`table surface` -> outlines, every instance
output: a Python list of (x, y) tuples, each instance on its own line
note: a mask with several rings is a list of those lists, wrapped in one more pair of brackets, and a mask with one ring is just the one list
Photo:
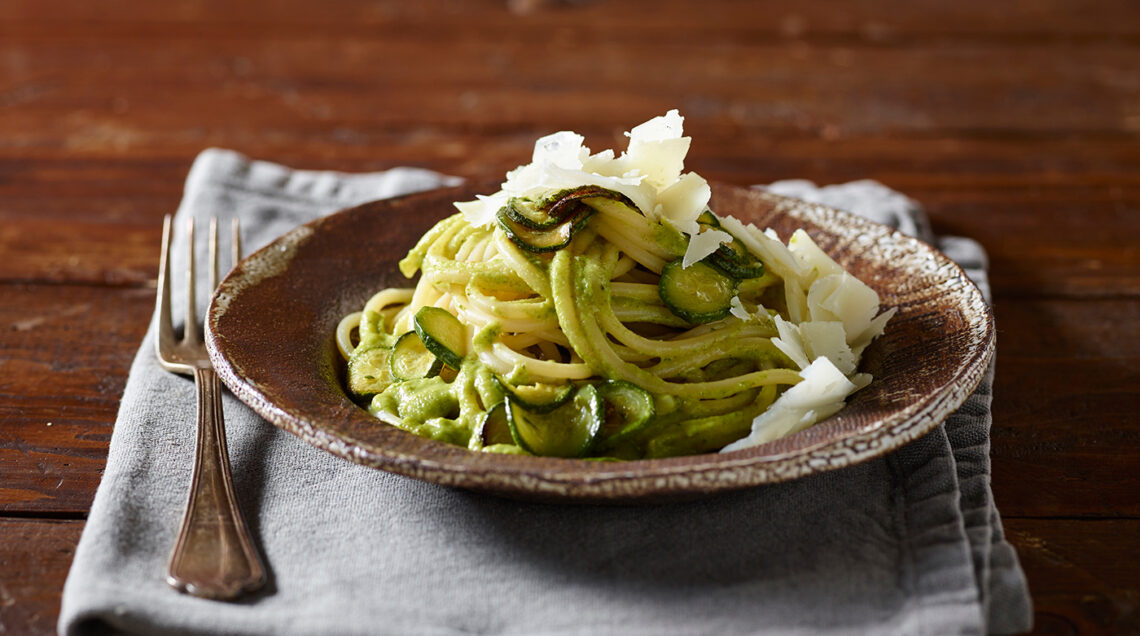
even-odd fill
[(0, 633), (54, 632), (62, 586), (101, 472), (124, 383), (153, 306), (161, 217), (176, 208), (188, 168), (198, 151), (214, 145), (298, 167), (362, 172), (410, 164), (466, 177), (497, 175), (527, 160), (535, 137), (563, 128), (582, 132), (593, 147), (623, 147), (622, 130), (676, 106), (694, 140), (687, 167), (713, 180), (745, 185), (801, 176), (824, 184), (873, 177), (925, 204), (937, 232), (975, 237), (990, 252), (999, 345), (992, 445), (994, 496), (1029, 578), (1039, 633), (1137, 633), (1140, 621), (1140, 282), (1140, 5), (1126, 0), (978, 2), (825, 3), (642, 1), (305, 2), (6, 0), (0, 6)]

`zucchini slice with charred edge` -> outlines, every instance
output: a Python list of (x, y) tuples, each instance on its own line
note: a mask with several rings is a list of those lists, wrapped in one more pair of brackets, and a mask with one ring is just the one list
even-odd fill
[(598, 210), (590, 204), (589, 199), (602, 199), (615, 201), (637, 210), (632, 201), (623, 194), (597, 186), (583, 186), (559, 191), (536, 202), (520, 198), (512, 198), (496, 213), (496, 220), (511, 241), (523, 249), (536, 253), (550, 252), (564, 248)]
[(637, 208), (630, 199), (621, 193), (594, 185), (588, 185), (562, 190), (554, 193), (541, 200), (540, 207), (548, 211), (549, 216), (556, 218), (566, 218), (575, 207), (577, 202), (585, 199), (596, 198), (608, 199), (620, 202), (636, 210)]
[(577, 208), (574, 213), (561, 222), (549, 228), (540, 230), (527, 227), (511, 219), (503, 207), (496, 215), (497, 221), (509, 239), (522, 249), (536, 253), (541, 253), (555, 251), (566, 247), (577, 233), (583, 229), (588, 221), (597, 212), (593, 208), (584, 205)]
[(722, 225), (716, 215), (707, 208), (695, 219), (699, 226), (714, 229), (722, 229)]
[(537, 202), (525, 198), (511, 197), (502, 211), (511, 220), (521, 226), (535, 230), (548, 230), (560, 224), (569, 218), (579, 213), (585, 199), (608, 199), (617, 201), (636, 209), (632, 202), (625, 195), (597, 186), (583, 186), (561, 190), (547, 196)]
[(514, 385), (495, 374), (494, 379), (503, 392), (515, 402), (532, 413), (547, 413), (561, 406), (571, 399), (575, 390), (575, 386), (569, 383), (563, 384), (553, 384), (539, 383), (528, 385)]
[(661, 299), (671, 312), (689, 322), (695, 324), (709, 322), (726, 317), (731, 309), (731, 301), (737, 292), (737, 281), (704, 261), (693, 263), (688, 267), (682, 267), (682, 259), (676, 259), (666, 264), (663, 269), (658, 287), (658, 292)]
[(368, 348), (358, 347), (351, 355), (347, 363), (347, 373), (348, 387), (353, 394), (360, 396), (372, 395), (381, 392), (393, 382), (389, 364), (391, 349), (385, 346), (375, 346)]
[(466, 354), (467, 346), (467, 329), (454, 315), (442, 308), (431, 306), (425, 306), (418, 311), (414, 317), (414, 327), (425, 348), (450, 368), (458, 370)]
[(490, 446), (500, 444), (514, 444), (507, 416), (506, 402), (500, 402), (493, 407), (483, 415), (478, 424), (479, 433), (483, 446)]
[[(565, 216), (551, 216), (548, 211), (532, 201), (515, 197), (511, 197), (503, 209), (503, 213), (512, 221), (523, 227), (535, 230), (548, 230), (560, 224), (565, 220)], [(562, 211), (569, 212), (570, 207), (562, 207)]]
[(744, 245), (734, 237), (730, 243), (720, 245), (715, 252), (704, 259), (712, 265), (720, 269), (726, 274), (738, 280), (762, 277), (765, 271), (762, 261), (750, 253)]
[(409, 331), (400, 336), (393, 347), (388, 360), (392, 378), (399, 380), (407, 380), (434, 376), (438, 374), (443, 364), (438, 358), (426, 348), (422, 340), (415, 331)]
[(739, 239), (725, 230), (716, 215), (706, 208), (696, 219), (702, 233), (706, 229), (711, 229), (724, 231), (733, 237), (730, 243), (719, 245), (716, 251), (704, 259), (710, 264), (719, 269), (729, 276), (738, 280), (760, 277), (764, 275), (764, 266), (760, 259), (753, 255)]
[(573, 398), (561, 406), (547, 413), (535, 413), (527, 410), (507, 395), (506, 402), (507, 419), (512, 437), (517, 445), (534, 455), (571, 458), (584, 456), (589, 452), (598, 438), (604, 422), (604, 403), (594, 385), (584, 385), (575, 392)]
[(655, 414), (654, 400), (650, 393), (635, 385), (621, 380), (609, 380), (595, 385), (605, 404), (605, 420), (603, 433), (607, 440), (612, 441), (622, 438), (643, 428), (652, 420)]

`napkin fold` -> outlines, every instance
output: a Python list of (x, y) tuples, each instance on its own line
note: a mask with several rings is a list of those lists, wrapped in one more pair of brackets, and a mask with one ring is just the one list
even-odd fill
[[(192, 381), (164, 372), (153, 358), (153, 323), (132, 366), (112, 437), (107, 463), (64, 589), (58, 631), (70, 635), (121, 632), (144, 634), (813, 634), (824, 633), (945, 634), (1013, 633), (1031, 627), (1031, 601), (1015, 552), (1005, 540), (989, 486), (989, 437), (992, 370), (961, 409), (928, 435), (882, 458), (789, 482), (684, 503), (655, 506), (556, 505), (525, 503), (429, 484), (356, 465), (314, 448), (267, 423), (227, 393), (224, 405), (235, 487), (270, 572), (267, 588), (236, 603), (207, 601), (180, 594), (164, 584), (165, 565), (175, 539), (192, 467), (195, 392)], [(366, 176), (294, 170), (214, 148), (200, 154), (190, 173), (177, 219), (240, 216), (245, 244), (253, 250), (298, 224), (357, 203), (458, 182), (424, 170), (400, 168)], [(932, 241), (955, 260), (986, 290), (984, 250), (968, 239), (934, 239), (919, 205), (899, 193), (869, 181), (819, 188), (805, 181), (783, 181), (768, 188), (848, 209)], [(187, 256), (176, 238), (175, 272)]]

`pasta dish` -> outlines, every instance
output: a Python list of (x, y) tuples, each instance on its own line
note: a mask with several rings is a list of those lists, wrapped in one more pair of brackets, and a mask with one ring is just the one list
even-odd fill
[(894, 310), (880, 313), (878, 294), (845, 271), (800, 229), (784, 243), (778, 236), (711, 209), (709, 183), (682, 166), (690, 144), (676, 110), (631, 129), (627, 151), (591, 153), (580, 135), (563, 131), (537, 140), (531, 163), (510, 171), (499, 192), (456, 204), (457, 211), (431, 228), (398, 264), (413, 286), (383, 289), (339, 323), (335, 340), (346, 362), (348, 391), (382, 421), (419, 435), (480, 451), (566, 457), (629, 460), (736, 450), (791, 434), (837, 412), (848, 395), (872, 380), (856, 370), (862, 351), (884, 328)]

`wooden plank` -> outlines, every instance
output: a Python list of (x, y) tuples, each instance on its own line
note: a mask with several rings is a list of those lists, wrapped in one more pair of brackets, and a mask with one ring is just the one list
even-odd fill
[(1060, 0), (1005, 2), (1000, 11), (984, 12), (969, 3), (917, 2), (826, 4), (803, 3), (792, 5), (774, 0), (732, 0), (697, 6), (683, 0), (601, 3), (548, 0), (451, 3), (439, 0), (383, 5), (358, 1), (319, 7), (301, 0), (285, 0), (274, 4), (274, 11), (267, 12), (254, 5), (213, 0), (182, 0), (158, 6), (147, 3), (128, 3), (97, 9), (80, 0), (63, 0), (53, 12), (38, 10), (34, 0), (10, 0), (3, 11), (8, 22), (23, 25), (95, 24), (101, 26), (119, 23), (162, 25), (165, 29), (191, 26), (211, 30), (243, 28), (251, 39), (291, 30), (342, 33), (412, 24), (438, 28), (440, 23), (463, 22), (475, 29), (501, 28), (505, 19), (553, 28), (580, 21), (606, 34), (620, 33), (629, 38), (668, 35), (704, 35), (710, 29), (769, 34), (789, 38), (851, 34), (870, 42), (894, 41), (907, 36), (970, 35), (996, 37), (1016, 41), (1016, 37), (1063, 37), (1070, 40), (1082, 35), (1098, 35), (1104, 38), (1133, 36), (1138, 32), (1136, 5), (1118, 0), (1091, 0), (1078, 5)]
[(1069, 361), (1051, 365), (1041, 359), (1017, 358), (1000, 349), (993, 411), (994, 419), (991, 440), (992, 481), (995, 499), (1002, 511), (1018, 515), (1140, 516), (1140, 479), (1135, 472), (1136, 458), (1140, 453), (1140, 424), (1135, 415), (1140, 407), (1135, 371), (1120, 373), (1126, 363), (1136, 370), (1140, 357), (1121, 361), (1112, 367), (1101, 361)]
[(110, 285), (144, 285), (155, 280), (158, 265), (161, 219), (147, 226), (85, 222), (61, 223), (54, 220), (24, 220), (16, 222), (7, 222), (0, 229), (0, 252), (5, 256), (0, 261), (0, 280), (71, 283), (90, 283)]
[(1136, 576), (1136, 564), (1140, 559), (1140, 519), (1102, 520), (1030, 519), (1006, 517), (1004, 524), (1008, 538), (1018, 551), (1020, 562), (1027, 576), (1035, 607), (1035, 634), (1140, 634), (1140, 580)]
[(989, 253), (991, 282), (997, 298), (1065, 295), (1073, 297), (1140, 295), (1140, 244), (1135, 239), (1140, 233), (1140, 199), (1126, 192), (1127, 187), (1108, 185), (1100, 187), (1060, 189), (1037, 186), (998, 192), (967, 189), (954, 193), (916, 191), (915, 196), (926, 204), (938, 234), (969, 236), (980, 242)]
[[(1136, 206), (1140, 174), (1140, 145), (1130, 138), (1078, 135), (1009, 137), (925, 135), (919, 136), (851, 136), (838, 129), (792, 133), (745, 129), (688, 112), (684, 129), (693, 139), (686, 166), (713, 180), (750, 185), (788, 178), (806, 178), (823, 184), (872, 178), (920, 198), (929, 205), (944, 198), (949, 205), (989, 198), (1002, 201), (1033, 200), (1040, 207), (1054, 199), (1072, 205), (1089, 196), (1086, 206), (1116, 208), (1122, 220), (1128, 219), (1121, 207)], [(495, 177), (529, 160), (535, 139), (569, 123), (552, 118), (534, 126), (473, 127), (464, 125), (306, 129), (229, 146), (253, 156), (301, 168), (360, 172), (406, 165), (424, 166), (466, 177)], [(175, 144), (162, 148), (125, 152), (113, 136), (77, 155), (45, 148), (0, 148), (0, 212), (10, 214), (34, 204), (89, 214), (122, 215), (118, 208), (132, 200), (177, 201), (192, 160), (203, 146)], [(613, 119), (578, 130), (592, 149), (625, 148), (624, 131), (642, 119)], [(193, 122), (173, 122), (174, 130), (192, 127)], [(210, 141), (226, 141), (219, 135)]]
[[(1134, 380), (1137, 367), (1130, 363), (1140, 357), (1140, 339), (1136, 338), (1135, 326), (1140, 325), (1140, 299), (1132, 298), (1102, 299), (1079, 301), (1059, 301), (1050, 298), (1005, 300), (998, 299), (994, 309), (998, 333), (999, 366), (1007, 355), (1039, 363), (1043, 367), (1055, 367), (1073, 362), (1103, 363), (1111, 371), (1122, 372), (1131, 367)], [(1119, 376), (1122, 382), (1130, 379), (1129, 374)], [(1061, 377), (1078, 374), (1060, 373)]]
[(598, 34), (591, 24), (566, 24), (556, 30), (521, 28), (509, 38), (492, 38), (458, 19), (427, 23), (431, 38), (449, 39), (446, 61), (424, 45), (425, 33), (398, 23), (388, 32), (320, 38), (304, 32), (252, 45), (244, 29), (205, 39), (200, 29), (170, 34), (146, 24), (135, 24), (131, 33), (106, 34), (89, 28), (62, 38), (11, 31), (0, 40), (0, 58), (14, 60), (2, 101), (6, 107), (4, 145), (11, 148), (57, 147), (80, 153), (113, 143), (124, 151), (210, 144), (219, 137), (241, 144), (324, 131), (344, 135), (361, 128), (429, 128), (445, 126), (591, 128), (615, 121), (638, 122), (669, 107), (746, 130), (826, 131), (850, 135), (898, 135), (951, 130), (970, 134), (1053, 133), (1115, 134), (1134, 138), (1140, 129), (1134, 106), (1140, 87), (1129, 79), (1140, 61), (1140, 48), (1129, 46), (1071, 46), (1059, 57), (1055, 41), (1012, 47), (993, 42), (893, 47), (786, 41), (760, 36), (698, 49), (672, 38), (626, 39)]
[(40, 634), (54, 634), (59, 614), (63, 586), (84, 522), (40, 519), (13, 519), (0, 517), (0, 633), (34, 636)]
[(1005, 514), (1030, 515), (1140, 516), (1140, 477), (1136, 475), (1134, 458), (1140, 455), (1140, 422), (1135, 415), (1140, 407), (1140, 375), (1140, 341), (1135, 336), (1135, 325), (1140, 324), (1140, 298), (1072, 302), (1045, 300), (999, 301), (995, 311), (999, 330), (992, 438), (993, 486), (997, 503)]
[(124, 289), (75, 286), (34, 286), (0, 285), (4, 300), (0, 308), (0, 429), (0, 512), (86, 513), (100, 478), (118, 405), (131, 363), (143, 335), (153, 304), (153, 291), (146, 289)]

